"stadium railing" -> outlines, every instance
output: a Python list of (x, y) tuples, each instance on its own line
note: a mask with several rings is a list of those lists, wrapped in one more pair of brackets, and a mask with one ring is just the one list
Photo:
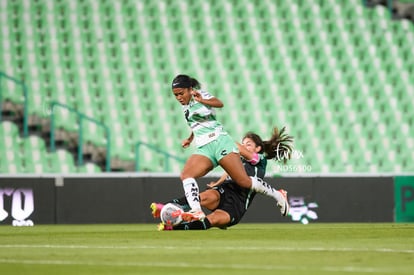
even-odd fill
[(50, 119), (50, 149), (53, 153), (55, 150), (55, 115), (54, 109), (57, 107), (63, 108), (71, 112), (76, 114), (77, 118), (78, 126), (78, 165), (83, 165), (83, 120), (86, 120), (97, 125), (98, 126), (103, 128), (105, 132), (106, 140), (106, 170), (107, 172), (111, 171), (111, 159), (110, 161), (111, 153), (111, 134), (109, 128), (104, 124), (92, 118), (87, 116), (71, 107), (61, 103), (52, 100), (50, 110), (51, 110)]
[(3, 100), (2, 93), (1, 84), (2, 78), (13, 82), (17, 85), (21, 86), (23, 91), (24, 97), (24, 102), (23, 109), (24, 107), (23, 116), (23, 133), (24, 137), (28, 137), (28, 92), (26, 84), (24, 82), (17, 79), (8, 75), (3, 72), (0, 71), (0, 121), (2, 118), (2, 104)]
[(135, 171), (140, 171), (140, 160), (139, 155), (141, 146), (144, 146), (151, 150), (151, 151), (164, 155), (164, 172), (168, 172), (169, 170), (169, 161), (170, 159), (174, 159), (182, 163), (185, 163), (185, 159), (181, 158), (178, 157), (156, 147), (156, 146), (143, 142), (140, 141), (135, 144)]

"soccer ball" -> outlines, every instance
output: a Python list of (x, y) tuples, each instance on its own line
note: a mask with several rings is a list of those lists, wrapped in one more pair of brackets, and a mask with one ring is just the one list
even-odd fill
[(178, 205), (174, 203), (167, 203), (162, 209), (160, 213), (160, 217), (162, 222), (165, 224), (171, 225), (173, 226), (178, 224), (182, 222), (181, 214), (183, 213), (183, 209)]

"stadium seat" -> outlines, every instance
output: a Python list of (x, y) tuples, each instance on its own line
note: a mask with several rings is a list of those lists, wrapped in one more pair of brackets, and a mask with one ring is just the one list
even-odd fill
[[(225, 108), (216, 111), (218, 116), (236, 141), (249, 129), (267, 138), (273, 126), (286, 126), (295, 139), (296, 149), (306, 152), (305, 157), (291, 162), (297, 165), (312, 165), (312, 172), (405, 172), (413, 170), (408, 149), (413, 147), (413, 79), (414, 65), (409, 60), (413, 53), (414, 33), (413, 26), (403, 21), (392, 21), (385, 7), (366, 9), (359, 0), (344, 1), (339, 4), (334, 1), (256, 1), (200, 2), (188, 0), (174, 6), (170, 1), (55, 1), (41, 0), (37, 1), (1, 1), (0, 22), (3, 27), (0, 48), (0, 63), (6, 74), (25, 82), (28, 88), (29, 114), (47, 118), (50, 101), (59, 101), (107, 125), (111, 132), (112, 156), (134, 162), (134, 146), (139, 140), (153, 144), (174, 155), (187, 157), (192, 150), (182, 150), (179, 144), (189, 133), (179, 105), (170, 92), (170, 81), (177, 73), (187, 73), (199, 79), (205, 88), (225, 102)], [(47, 153), (47, 146), (36, 138), (23, 139), (3, 124), (2, 150), (8, 148), (5, 144), (20, 148), (16, 153), (7, 150), (8, 162), (0, 161), (0, 170), (10, 172), (100, 172), (94, 164), (76, 168), (73, 156), (67, 152)], [(24, 99), (20, 86), (2, 77), (1, 82), (2, 99), (22, 104)], [(76, 116), (57, 107), (54, 111), (56, 127), (73, 132), (78, 130)], [(83, 130), (85, 141), (101, 146), (106, 146), (105, 132), (95, 125), (85, 121)], [(141, 157), (144, 163), (156, 165), (144, 169), (162, 171), (164, 158), (143, 148)], [(170, 171), (178, 172), (182, 164), (174, 163)], [(269, 173), (278, 165), (272, 164)], [(196, 16), (201, 10), (204, 16)]]

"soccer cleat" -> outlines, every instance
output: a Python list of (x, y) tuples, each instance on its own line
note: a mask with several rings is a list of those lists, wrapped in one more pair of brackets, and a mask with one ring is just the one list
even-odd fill
[(181, 219), (182, 217), (183, 221), (190, 222), (199, 220), (202, 221), (206, 217), (203, 211), (201, 210), (191, 210), (187, 212), (183, 212), (181, 215)]
[(174, 218), (176, 218), (182, 215), (184, 212), (182, 209), (179, 209), (171, 213), (171, 217)]
[(153, 204), (152, 202), (150, 206), (152, 213), (152, 214), (154, 218), (160, 218), (160, 213), (164, 205), (160, 203), (157, 203), (153, 202)]
[(173, 226), (168, 224), (160, 223), (157, 226), (157, 230), (160, 231), (168, 231), (173, 230)]
[(282, 217), (283, 216), (287, 216), (289, 213), (290, 206), (289, 205), (287, 195), (287, 191), (286, 191), (282, 189), (278, 190), (282, 195), (283, 199), (283, 202), (278, 202), (278, 205), (280, 209)]

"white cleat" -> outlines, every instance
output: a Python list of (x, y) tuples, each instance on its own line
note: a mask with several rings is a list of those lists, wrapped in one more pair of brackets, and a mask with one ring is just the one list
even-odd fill
[(287, 195), (287, 191), (281, 189), (277, 191), (280, 192), (282, 194), (283, 200), (282, 202), (278, 202), (278, 205), (280, 209), (282, 217), (283, 216), (287, 216), (289, 213), (290, 207), (288, 201)]

